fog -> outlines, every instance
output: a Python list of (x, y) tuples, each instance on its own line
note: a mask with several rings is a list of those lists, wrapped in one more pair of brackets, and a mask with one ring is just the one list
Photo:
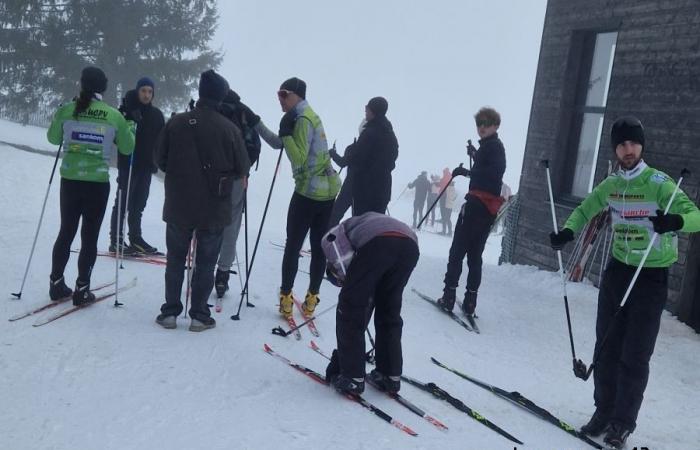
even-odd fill
[(501, 136), (507, 151), (508, 165), (504, 181), (516, 189), (519, 180), (546, 5), (546, 0), (482, 0), (430, 2), (360, 0), (344, 3), (301, 0), (286, 2), (276, 0), (261, 2), (219, 1), (220, 22), (212, 47), (226, 52), (220, 70), (243, 99), (275, 131), (282, 114), (275, 94), (283, 80), (296, 75), (307, 82), (307, 100), (323, 121), (330, 143), (336, 140), (340, 152), (356, 138), (366, 103), (371, 97), (381, 95), (389, 100), (388, 117), (393, 123), (400, 145), (394, 189), (413, 179), (421, 169), (440, 174), (443, 167), (453, 167), (462, 162), (469, 165), (465, 147), (467, 139), (478, 140), (472, 115), (483, 105), (494, 106), (502, 115)]

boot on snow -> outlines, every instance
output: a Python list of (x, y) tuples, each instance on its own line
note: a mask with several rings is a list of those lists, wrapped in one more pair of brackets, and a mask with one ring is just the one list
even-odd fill
[(290, 291), (286, 293), (280, 291), (280, 298), (279, 311), (281, 315), (282, 315), (284, 319), (288, 319), (292, 317), (293, 313), (293, 308), (294, 304), (293, 299), (292, 292)]
[(83, 306), (94, 302), (96, 299), (95, 295), (90, 290), (90, 283), (79, 280), (76, 280), (76, 285), (72, 297), (74, 306)]
[(443, 291), (442, 297), (437, 300), (437, 304), (441, 307), (446, 311), (451, 312), (454, 307), (456, 299), (456, 288), (445, 287)]
[(308, 318), (313, 316), (316, 306), (320, 301), (318, 293), (312, 293), (309, 291), (306, 295), (304, 301), (302, 305), (302, 310), (305, 317)]
[(230, 273), (229, 270), (220, 270), (220, 269), (216, 271), (215, 282), (215, 287), (216, 293), (218, 298), (222, 298), (229, 288), (228, 282), (229, 282)]
[(72, 296), (73, 291), (66, 285), (64, 277), (55, 278), (52, 276), (50, 276), (50, 281), (49, 294), (51, 301), (57, 301), (62, 299), (66, 299)]

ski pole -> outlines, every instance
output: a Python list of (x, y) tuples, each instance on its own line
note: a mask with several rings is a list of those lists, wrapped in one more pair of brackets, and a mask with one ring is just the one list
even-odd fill
[(335, 305), (330, 306), (319, 313), (306, 320), (300, 324), (286, 331), (280, 326), (272, 329), (272, 334), (284, 337), (288, 336), (297, 330), (307, 325), (314, 320), (332, 310), (337, 307), (337, 303), (333, 304)]
[[(124, 216), (121, 225), (121, 233), (122, 241), (124, 241), (124, 225), (127, 220), (129, 214), (130, 192), (130, 186), (132, 177), (133, 165), (133, 152), (129, 157), (129, 171), (127, 181), (127, 186), (125, 204), (123, 212), (124, 212)], [(122, 245), (122, 247), (122, 257), (124, 250)]]
[[(420, 229), (423, 223), (427, 218), (436, 205), (437, 204), (449, 185), (454, 179), (454, 175), (453, 177), (452, 175), (449, 181), (441, 190), (439, 194), (430, 207), (426, 213), (420, 221), (416, 228)], [(463, 163), (460, 163), (459, 167), (463, 167)]]
[(187, 314), (192, 287), (192, 280), (195, 262), (196, 250), (196, 229), (191, 236), (190, 245), (187, 258), (188, 262), (187, 267), (187, 282), (186, 295), (185, 314)]
[[(601, 351), (606, 345), (613, 326), (617, 321), (619, 315), (628, 300), (632, 290), (643, 267), (659, 234), (654, 232), (638, 266), (630, 282), (621, 302), (616, 311), (602, 339), (600, 344), (597, 348), (593, 360), (587, 370), (584, 364), (582, 367), (582, 372), (575, 375), (586, 381), (590, 376), (599, 359)], [(690, 175), (690, 171), (685, 168), (681, 170), (681, 175), (677, 182), (670, 198), (664, 210), (664, 214), (668, 214), (672, 204), (680, 188), (680, 186), (684, 178)]]
[[(245, 264), (246, 284), (249, 276), (249, 251), (248, 228), (248, 215), (247, 192), (247, 185), (244, 191), (244, 214), (245, 212), (244, 221), (245, 247)], [(247, 289), (246, 292), (246, 306), (250, 307), (255, 305), (250, 304)], [(242, 292), (244, 290), (243, 285), (241, 287)], [(240, 274), (240, 267), (239, 272)]]
[(39, 220), (26, 266), (20, 289), (18, 293), (12, 293), (10, 294), (19, 300), (22, 296), (23, 290), (28, 274), (35, 249), (38, 237), (41, 227), (49, 194), (57, 165), (62, 149), (63, 141), (58, 148), (49, 180), (42, 207)]
[[(569, 336), (573, 363), (573, 369), (575, 374), (585, 365), (581, 360), (577, 360), (575, 350), (569, 308), (566, 281), (566, 276), (563, 264), (561, 250), (557, 250), (557, 256), (562, 282), (562, 291), (564, 300), (566, 315)], [(550, 204), (553, 228), (555, 234), (559, 231), (557, 223), (551, 179), (549, 160), (546, 159), (541, 161), (546, 170), (547, 181)]]
[[(120, 251), (119, 247), (120, 245), (120, 228), (122, 227), (117, 226), (116, 235), (117, 247), (116, 251), (115, 266), (115, 295), (114, 308), (123, 305), (118, 301), (119, 285), (119, 271), (121, 266)], [(121, 189), (117, 188), (117, 218), (121, 217), (122, 208)]]
[[(270, 187), (265, 206), (262, 218), (254, 246), (249, 265), (247, 269), (247, 275), (245, 285), (243, 290), (241, 293), (241, 297), (238, 308), (237, 313), (231, 316), (231, 320), (240, 320), (240, 312), (243, 301), (248, 292), (249, 286), (249, 281), (258, 247), (266, 217), (268, 211), (272, 193), (274, 188), (281, 161), (283, 150), (280, 150), (273, 177)], [(247, 303), (247, 306), (254, 307), (252, 303)]]
[(469, 167), (471, 171), (473, 164), (473, 158), (472, 153), (469, 148), (473, 148), (472, 140), (468, 139), (468, 144), (467, 148), (468, 152), (467, 151), (469, 158)]

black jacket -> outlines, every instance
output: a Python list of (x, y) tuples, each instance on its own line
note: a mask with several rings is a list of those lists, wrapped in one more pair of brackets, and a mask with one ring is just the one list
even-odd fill
[[(138, 92), (135, 90), (130, 90), (126, 94), (122, 103), (120, 110), (128, 120), (133, 120), (137, 123), (135, 139), (135, 146), (133, 156), (133, 170), (139, 172), (148, 172), (153, 173), (157, 172), (157, 167), (154, 162), (154, 154), (157, 143), (158, 137), (164, 126), (164, 117), (161, 111), (156, 107), (151, 104), (145, 105), (140, 102), (138, 98)], [(118, 167), (120, 171), (128, 171), (130, 157), (119, 153), (118, 162)]]
[(220, 170), (233, 170), (238, 177), (248, 176), (250, 165), (241, 133), (235, 125), (215, 110), (216, 106), (200, 99), (194, 111), (179, 114), (168, 121), (160, 137), (156, 155), (158, 167), (165, 172), (165, 199), (163, 211), (163, 221), (187, 228), (210, 229), (223, 228), (231, 222), (231, 198), (218, 198), (211, 194), (195, 144), (194, 132), (189, 122), (191, 118), (196, 118), (199, 129), (200, 150), (211, 163)]
[(471, 172), (469, 190), (477, 190), (487, 192), (497, 196), (501, 195), (502, 180), (506, 167), (505, 149), (497, 134), (479, 141), (480, 145), (479, 149), (474, 157), (474, 163)]
[(367, 123), (356, 142), (347, 147), (343, 159), (348, 168), (348, 175), (352, 180), (353, 215), (359, 215), (372, 211), (384, 214), (391, 198), (392, 178), (391, 173), (395, 167), (395, 162), (398, 156), (398, 142), (393, 130), (391, 123), (385, 116), (375, 118)]
[(431, 188), (431, 184), (428, 179), (427, 174), (421, 174), (412, 182), (407, 186), (410, 188), (415, 188), (414, 206), (421, 206), (425, 204), (427, 197), (428, 193)]

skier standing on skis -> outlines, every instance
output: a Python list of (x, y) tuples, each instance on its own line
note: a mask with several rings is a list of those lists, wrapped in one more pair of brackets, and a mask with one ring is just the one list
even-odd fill
[(328, 261), (328, 277), (335, 284), (342, 287), (339, 296), (336, 318), (337, 348), (326, 371), (327, 380), (340, 392), (360, 394), (364, 391), (366, 357), (364, 332), (374, 309), (376, 340), (375, 345), (376, 367), (369, 375), (370, 382), (386, 392), (399, 392), (402, 361), (401, 337), (403, 322), (400, 314), (403, 291), (419, 258), (419, 250), (416, 235), (407, 225), (391, 217), (373, 211), (348, 219), (332, 229), (323, 237), (322, 246)]
[(451, 216), (457, 196), (453, 181), (450, 181), (447, 186), (441, 199), (440, 200), (441, 216), (442, 230), (441, 234), (449, 236), (452, 236), (453, 228)]
[(411, 189), (415, 188), (415, 193), (413, 207), (413, 223), (412, 227), (415, 229), (422, 218), (424, 208), (430, 187), (430, 182), (427, 176), (427, 171), (422, 171), (420, 175), (412, 182), (408, 184), (408, 188)]
[[(616, 448), (623, 446), (629, 434), (634, 431), (649, 375), (649, 362), (654, 349), (668, 290), (668, 269), (678, 258), (676, 232), (700, 232), (700, 211), (683, 192), (679, 191), (672, 203), (668, 215), (664, 213), (675, 187), (674, 181), (664, 173), (650, 167), (642, 159), (645, 138), (642, 123), (635, 117), (622, 117), (613, 124), (611, 131), (611, 143), (621, 169), (598, 185), (572, 213), (561, 230), (550, 234), (551, 247), (559, 250), (598, 213), (608, 205), (612, 214), (614, 235), (612, 257), (605, 271), (600, 285), (596, 325), (596, 342), (595, 353), (598, 357), (594, 372), (594, 397), (596, 410), (589, 422), (580, 429), (584, 433), (594, 437), (605, 432), (605, 443)], [(661, 234), (653, 246), (624, 307), (616, 317), (619, 306), (654, 232)], [(603, 338), (608, 331), (607, 343), (603, 346)]]
[(503, 202), (501, 195), (502, 180), (506, 165), (505, 149), (497, 134), (501, 121), (499, 113), (492, 108), (484, 107), (475, 116), (480, 146), (478, 150), (472, 148), (468, 151), (475, 156), (472, 170), (461, 167), (454, 169), (451, 176), (471, 176), (470, 185), (455, 228), (444, 281), (443, 296), (437, 301), (446, 311), (452, 311), (456, 298), (456, 290), (462, 270), (463, 260), (466, 254), (468, 269), (466, 288), (462, 309), (467, 318), (472, 322), (477, 302), (477, 295), (482, 273), (482, 254), (492, 226), (498, 211)]
[[(121, 194), (121, 211), (116, 195), (111, 217), (110, 242), (109, 252), (115, 253), (117, 249), (117, 226), (119, 226), (119, 251), (126, 255), (137, 253), (153, 254), (158, 250), (142, 238), (141, 218), (149, 196), (152, 175), (158, 171), (153, 158), (158, 136), (164, 125), (164, 117), (161, 111), (151, 103), (155, 94), (155, 84), (149, 77), (143, 77), (136, 83), (136, 88), (127, 92), (119, 109), (127, 120), (131, 120), (137, 123), (135, 148), (131, 157), (120, 154), (118, 158), (118, 171), (117, 184)], [(128, 208), (129, 246), (124, 245), (123, 220)], [(120, 210), (121, 214), (117, 224), (117, 215)], [(129, 196), (127, 201), (127, 191)]]
[[(93, 302), (96, 296), (90, 291), (90, 280), (97, 253), (97, 241), (107, 205), (110, 187), (108, 161), (115, 150), (127, 156), (133, 152), (134, 142), (133, 122), (128, 122), (118, 111), (102, 101), (102, 94), (107, 90), (107, 77), (101, 69), (92, 66), (82, 69), (80, 81), (81, 91), (76, 100), (61, 107), (55, 114), (47, 134), (48, 141), (55, 145), (62, 144), (64, 153), (60, 170), (61, 177), (60, 200), (61, 223), (59, 232), (53, 248), (49, 293), (51, 299), (55, 301), (72, 295), (73, 304), (77, 306)], [(81, 220), (81, 247), (78, 263), (78, 276), (74, 292), (65, 284), (64, 271), (70, 256), (70, 248)]]
[[(228, 284), (232, 266), (236, 256), (236, 245), (241, 226), (244, 209), (246, 190), (246, 178), (235, 179), (231, 198), (232, 206), (231, 223), (224, 229), (222, 242), (218, 260), (215, 281), (215, 289), (218, 297), (222, 298), (229, 287)], [(241, 132), (245, 143), (246, 149), (251, 166), (258, 162), (261, 146), (260, 136), (254, 127), (260, 122), (260, 117), (253, 113), (248, 106), (241, 102), (240, 96), (230, 88), (222, 103), (220, 113), (233, 122)]]
[(165, 172), (165, 200), (163, 210), (163, 219), (166, 223), (167, 264), (165, 274), (165, 302), (161, 307), (161, 313), (155, 321), (164, 328), (176, 328), (176, 318), (183, 310), (181, 299), (182, 284), (184, 279), (185, 263), (192, 239), (196, 238), (194, 265), (191, 288), (190, 331), (201, 331), (215, 327), (216, 322), (211, 316), (207, 301), (214, 284), (214, 269), (220, 250), (224, 228), (231, 223), (232, 196), (234, 180), (247, 177), (250, 165), (241, 132), (233, 123), (218, 112), (222, 101), (229, 89), (227, 81), (212, 69), (201, 74), (199, 85), (199, 99), (194, 110), (176, 116), (167, 123), (160, 137), (157, 152), (158, 167)]

